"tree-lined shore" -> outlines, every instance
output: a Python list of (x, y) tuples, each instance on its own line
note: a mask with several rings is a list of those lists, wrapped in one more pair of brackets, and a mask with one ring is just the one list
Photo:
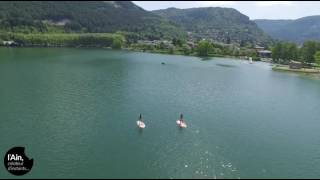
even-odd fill
[[(9, 45), (5, 43), (11, 42), (13, 46), (26, 47), (101, 47), (99, 48), (108, 47), (118, 49), (124, 48), (129, 50), (168, 54), (172, 54), (205, 57), (234, 57), (243, 58), (250, 57), (254, 60), (260, 60), (256, 50), (251, 45), (243, 46), (239, 46), (232, 44), (226, 44), (215, 42), (208, 40), (192, 41), (188, 41), (184, 39), (174, 38), (170, 40), (142, 41), (137, 34), (130, 32), (122, 32), (120, 31), (115, 33), (27, 33), (5, 32), (0, 33), (0, 45)], [(272, 51), (272, 63), (280, 65), (285, 65), (283, 66), (276, 66), (275, 69), (284, 70), (284, 69), (291, 70), (287, 67), (292, 62), (300, 62), (304, 68), (314, 68), (320, 66), (320, 42), (316, 41), (306, 41), (300, 46), (294, 43), (288, 42), (279, 42), (270, 47)]]
[(275, 44), (272, 49), (272, 55), (273, 61), (274, 63), (285, 64), (289, 64), (291, 60), (292, 61), (295, 61), (307, 64), (320, 64), (320, 42), (318, 41), (306, 41), (301, 45), (303, 46), (298, 47), (298, 45), (294, 43), (288, 42), (280, 42)]
[[(9, 46), (28, 47), (110, 47), (114, 49), (119, 49), (124, 48), (129, 50), (138, 51), (181, 55), (207, 57), (221, 57), (225, 56), (240, 57), (253, 57), (258, 60), (256, 51), (249, 46), (241, 47), (231, 44), (225, 44), (214, 42), (207, 40), (203, 40), (191, 42), (184, 39), (173, 38), (172, 40), (142, 41), (137, 34), (128, 32), (106, 33), (21, 33), (9, 32), (7, 33), (0, 33), (0, 44)], [(8, 44), (7, 42), (11, 42), (13, 44)], [(149, 43), (151, 42), (157, 42), (155, 43)]]
[(119, 49), (122, 45), (124, 40), (123, 36), (117, 34), (103, 33), (44, 33), (31, 33), (27, 34), (19, 33), (0, 33), (0, 39), (3, 43), (4, 46), (6, 42), (12, 42), (9, 44), (14, 46), (31, 47), (35, 46), (39, 47), (111, 47)]

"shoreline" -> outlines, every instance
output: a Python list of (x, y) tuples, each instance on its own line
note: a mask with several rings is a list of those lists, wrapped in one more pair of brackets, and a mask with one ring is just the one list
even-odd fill
[(273, 65), (272, 70), (278, 71), (291, 72), (299, 73), (314, 74), (320, 74), (320, 68), (315, 69), (309, 68), (293, 69), (289, 68), (289, 66), (287, 65), (280, 65), (276, 64), (278, 65)]
[(111, 47), (93, 46), (51, 46), (32, 45), (26, 46), (8, 46), (0, 45), (0, 48), (70, 48), (79, 49), (83, 48), (94, 49), (98, 49), (117, 50), (121, 50), (133, 52), (150, 53), (156, 54), (173, 55), (177, 55), (189, 57), (208, 58), (213, 58), (217, 57), (226, 58), (233, 58), (239, 60), (249, 60), (244, 58), (243, 58), (236, 56), (226, 55), (222, 55), (218, 54), (209, 56), (199, 56), (195, 54), (189, 54), (189, 55), (182, 53), (169, 53), (165, 51), (161, 51), (143, 50), (124, 47), (120, 49), (114, 49)]
[[(112, 50), (116, 50), (132, 52), (149, 53), (155, 54), (170, 55), (174, 55), (190, 57), (204, 58), (202, 59), (209, 58), (232, 58), (238, 60), (243, 60), (248, 61), (248, 59), (243, 58), (234, 56), (226, 55), (209, 56), (203, 57), (195, 55), (197, 54), (192, 54), (188, 55), (181, 53), (168, 53), (164, 51), (156, 51), (148, 50), (144, 51), (144, 50), (130, 48), (126, 47), (119, 49), (114, 49), (111, 47), (91, 46), (40, 46), (35, 45), (31, 46), (0, 46), (0, 48), (57, 48), (57, 49), (61, 48), (82, 49), (93, 49)], [(297, 69), (290, 69), (288, 65), (274, 64), (270, 62), (269, 62), (272, 66), (272, 70), (276, 71), (287, 72), (297, 73), (304, 74), (320, 74), (320, 68), (314, 69), (307, 68)], [(263, 61), (255, 61), (258, 62), (265, 62)]]

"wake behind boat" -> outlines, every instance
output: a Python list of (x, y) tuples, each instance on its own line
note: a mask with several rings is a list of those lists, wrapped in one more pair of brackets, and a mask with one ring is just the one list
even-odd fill
[(181, 112), (180, 117), (181, 118), (176, 121), (177, 125), (181, 128), (187, 128), (187, 125), (183, 118), (183, 114)]
[(137, 126), (142, 129), (144, 129), (146, 126), (144, 122), (143, 121), (142, 115), (140, 113), (139, 120), (137, 122)]

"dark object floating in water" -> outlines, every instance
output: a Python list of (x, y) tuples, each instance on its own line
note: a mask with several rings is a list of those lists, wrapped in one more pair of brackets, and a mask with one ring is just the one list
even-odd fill
[(212, 60), (212, 58), (210, 57), (203, 57), (202, 56), (201, 61), (205, 61)]
[(237, 67), (235, 65), (223, 64), (215, 64), (218, 66), (226, 67), (230, 68)]
[(160, 63), (163, 65), (165, 65), (165, 63), (163, 62)]

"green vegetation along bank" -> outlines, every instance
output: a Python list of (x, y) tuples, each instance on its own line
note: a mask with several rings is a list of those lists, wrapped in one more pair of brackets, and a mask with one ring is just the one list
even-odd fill
[(295, 43), (285, 42), (280, 42), (275, 44), (272, 49), (272, 58), (274, 63), (283, 64), (287, 65), (288, 64), (292, 61), (296, 61), (302, 63), (306, 65), (313, 65), (317, 64), (320, 65), (320, 42), (318, 41), (305, 41), (301, 47), (298, 47)]
[[(0, 43), (7, 46), (32, 47), (101, 47), (99, 48), (110, 47), (114, 49), (119, 49), (124, 48), (130, 50), (157, 53), (183, 55), (205, 57), (228, 57), (243, 58), (252, 57), (253, 60), (259, 60), (258, 51), (253, 48), (248, 46), (244, 47), (240, 47), (233, 44), (227, 44), (219, 43), (207, 40), (195, 41), (195, 42), (182, 39), (173, 38), (172, 40), (140, 40), (132, 33), (121, 32), (113, 33), (26, 33), (28, 34), (11, 32), (9, 33), (0, 33)], [(272, 68), (276, 70), (309, 73), (319, 73), (320, 61), (320, 42), (314, 41), (306, 41), (301, 48), (294, 44), (295, 43), (283, 42), (276, 43), (272, 48), (272, 62), (276, 65)]]
[(315, 67), (313, 68), (306, 68), (294, 69), (289, 67), (291, 66), (287, 65), (282, 65), (276, 64), (278, 65), (274, 65), (272, 68), (273, 70), (284, 71), (296, 72), (301, 73), (320, 73), (320, 68)]
[(174, 38), (171, 40), (139, 40), (139, 36), (134, 33), (125, 32), (109, 33), (18, 33), (11, 32), (7, 33), (0, 33), (0, 44), (8, 46), (29, 47), (111, 47), (115, 49), (119, 49), (123, 48), (136, 51), (151, 52), (157, 53), (172, 54), (208, 57), (222, 57), (224, 56), (241, 57), (249, 56), (254, 58), (254, 60), (258, 60), (257, 54), (255, 50), (249, 47), (239, 47), (235, 45), (218, 43), (207, 40), (195, 41), (187, 41), (183, 39)]
[(83, 33), (79, 34), (75, 33), (49, 33), (51, 34), (45, 33), (31, 34), (15, 33), (2, 33), (0, 36), (0, 40), (3, 45), (9, 45), (27, 47), (33, 46), (42, 47), (112, 47), (116, 49), (120, 49), (124, 43), (124, 37), (118, 34), (100, 33)]
[(149, 52), (169, 54), (185, 55), (189, 56), (210, 57), (237, 57), (242, 58), (249, 57), (253, 57), (253, 60), (261, 60), (258, 56), (257, 51), (251, 47), (240, 47), (236, 45), (232, 44), (226, 44), (214, 42), (208, 40), (194, 41), (187, 41), (179, 39), (174, 39), (171, 41), (166, 40), (144, 41), (139, 41), (135, 43), (125, 45), (129, 48), (127, 49), (140, 51), (145, 52)]

